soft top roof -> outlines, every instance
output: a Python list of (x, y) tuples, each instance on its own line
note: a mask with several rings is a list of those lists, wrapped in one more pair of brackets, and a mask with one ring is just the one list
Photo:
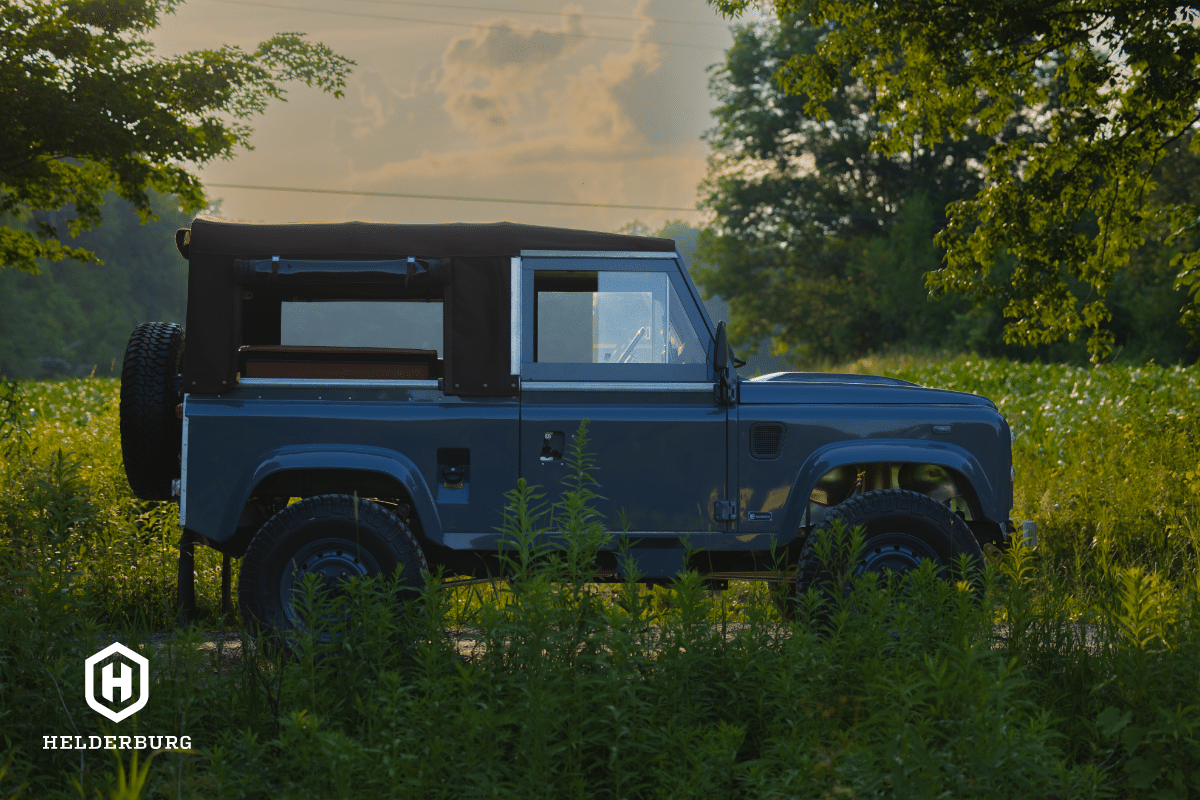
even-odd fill
[(401, 224), (352, 221), (333, 223), (300, 223), (282, 224), (238, 223), (202, 216), (193, 221), (188, 236), (181, 230), (176, 242), (186, 259), (196, 255), (230, 255), (242, 257), (267, 257), (276, 255), (290, 257), (420, 256), (437, 257), (486, 256), (518, 256), (522, 250), (640, 251), (674, 252), (674, 240), (503, 222), (489, 223)]
[(308, 298), (300, 281), (285, 281), (272, 270), (265, 285), (243, 286), (245, 262), (277, 257), (289, 261), (388, 261), (412, 258), (436, 260), (436, 266), (419, 275), (396, 271), (392, 281), (362, 283), (347, 279), (343, 271), (331, 271), (338, 281), (317, 280), (323, 300), (343, 296), (348, 287), (363, 298), (386, 299), (401, 296), (440, 297), (444, 305), (444, 376), (446, 394), (469, 396), (512, 396), (519, 392), (518, 381), (510, 373), (510, 318), (511, 258), (524, 250), (627, 252), (675, 252), (673, 240), (508, 223), (391, 224), (365, 222), (274, 224), (235, 223), (200, 216), (175, 236), (181, 254), (190, 260), (187, 317), (188, 328), (183, 370), (185, 391), (216, 395), (237, 387), (238, 350), (241, 345), (280, 345), (282, 293)]

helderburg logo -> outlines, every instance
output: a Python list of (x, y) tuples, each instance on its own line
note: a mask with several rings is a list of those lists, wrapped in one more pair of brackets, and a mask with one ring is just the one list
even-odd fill
[[(85, 660), (85, 699), (92, 709), (114, 723), (118, 723), (145, 707), (149, 699), (150, 685), (149, 659), (116, 641)], [(72, 735), (43, 735), (43, 750), (143, 750), (180, 752), (192, 750), (191, 737), (186, 735), (82, 735), (77, 731)]]
[[(120, 722), (143, 708), (149, 699), (150, 680), (148, 659), (117, 641), (85, 660), (85, 698), (91, 708), (115, 723)], [(98, 682), (96, 678), (98, 672), (101, 676)], [(138, 676), (135, 685), (135, 672)]]

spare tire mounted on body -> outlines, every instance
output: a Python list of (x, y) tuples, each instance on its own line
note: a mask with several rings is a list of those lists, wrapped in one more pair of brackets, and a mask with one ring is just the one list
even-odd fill
[(154, 322), (141, 324), (132, 333), (124, 356), (120, 392), (120, 428), (122, 453), (127, 477), (135, 495), (144, 500), (169, 500), (173, 498), (172, 481), (180, 476), (180, 455), (182, 440), (182, 420), (175, 414), (182, 397), (176, 386), (184, 344), (184, 331), (175, 323)]

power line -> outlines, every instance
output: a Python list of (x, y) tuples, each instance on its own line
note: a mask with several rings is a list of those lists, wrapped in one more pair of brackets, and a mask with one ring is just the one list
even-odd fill
[[(492, 29), (495, 25), (481, 26), (477, 23), (427, 20), (370, 13), (320, 9), (262, 2), (255, 0), (212, 0), (210, 1), (242, 6), (252, 6), (282, 10), (291, 10), (340, 16), (348, 16), (409, 22), (418, 24), (460, 27), (485, 27)], [(643, 43), (720, 52), (724, 52), (725, 48), (657, 40), (639, 40), (627, 38), (590, 35), (559, 31), (549, 31), (557, 36), (573, 38), (638, 44)]]
[(302, 193), (312, 193), (355, 196), (478, 202), (509, 204), (519, 204), (643, 210), (674, 211), (700, 213), (697, 208), (670, 207), (641, 205), (596, 203), (506, 198), (493, 198), (404, 193), (305, 188), (299, 187), (283, 187), (214, 183), (204, 183), (208, 187)]
[[(412, 6), (445, 9), (545, 16), (562, 17), (562, 12), (538, 11), (515, 9), (469, 6), (434, 3), (414, 2), (410, 0), (355, 0), (356, 2), (373, 3), (387, 5)], [(581, 13), (576, 16), (586, 19), (632, 22), (641, 22), (728, 28), (727, 23), (666, 19), (644, 18), (624, 16)]]

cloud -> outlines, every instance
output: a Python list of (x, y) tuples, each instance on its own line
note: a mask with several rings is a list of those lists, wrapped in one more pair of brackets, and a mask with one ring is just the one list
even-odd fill
[[(652, 146), (686, 145), (696, 141), (701, 131), (712, 124), (709, 110), (714, 103), (703, 77), (719, 56), (712, 50), (666, 47), (660, 55), (657, 45), (646, 43), (643, 47), (643, 66), (632, 71), (628, 78), (612, 86), (609, 91), (627, 121)], [(710, 38), (705, 31), (657, 24), (649, 38), (705, 45)], [(649, 0), (639, 5), (638, 12), (645, 18), (672, 18), (680, 15), (679, 5), (668, 0)]]
[[(638, 0), (633, 25), (596, 30), (599, 35), (627, 40), (621, 44), (573, 35), (585, 31), (577, 10), (567, 6), (557, 24), (523, 28), (506, 20), (478, 26), (401, 69), (385, 69), (363, 77), (353, 124), (337, 125), (336, 140), (352, 169), (339, 175), (336, 183), (370, 191), (478, 197), (545, 199), (571, 202), (677, 206), (689, 206), (704, 175), (707, 150), (698, 137), (708, 119), (703, 82), (688, 83), (689, 69), (703, 75), (705, 55), (677, 48), (668, 50), (653, 40), (666, 37), (652, 18), (664, 0)], [(375, 216), (400, 208), (406, 220), (507, 218), (579, 227), (614, 228), (634, 216), (657, 223), (684, 215), (680, 212), (484, 203), (462, 205), (435, 201), (376, 200), (367, 198), (351, 202), (359, 215)]]
[[(652, 0), (639, 0), (631, 17), (639, 23), (628, 43), (615, 48), (603, 39), (587, 39), (578, 6), (564, 6), (557, 26), (524, 28), (505, 20), (483, 23), (448, 42), (437, 59), (388, 72), (366, 71), (351, 90), (358, 98), (356, 113), (337, 122), (337, 137), (357, 169), (393, 159), (398, 142), (405, 151), (428, 150), (434, 153), (465, 146), (488, 148), (506, 142), (575, 137), (592, 140), (593, 149), (600, 145), (628, 152), (650, 143), (655, 146), (687, 143), (695, 138), (694, 125), (679, 125), (689, 109), (679, 109), (681, 99), (672, 87), (676, 80), (686, 83), (685, 76), (662, 68), (668, 61), (654, 37), (658, 29), (648, 12), (654, 11)], [(702, 107), (705, 96), (690, 99)]]
[(477, 26), (471, 35), (456, 38), (450, 43), (443, 60), (447, 67), (459, 67), (493, 73), (514, 70), (526, 70), (539, 68), (563, 56), (580, 44), (580, 38), (584, 33), (581, 13), (577, 8), (567, 7), (563, 11), (563, 29), (558, 31), (535, 28), (531, 29), (516, 28), (510, 21), (502, 20)]
[(508, 128), (522, 108), (522, 95), (535, 89), (549, 64), (565, 59), (582, 45), (584, 32), (581, 13), (577, 7), (569, 6), (563, 8), (562, 25), (558, 30), (523, 28), (508, 20), (498, 20), (477, 25), (471, 34), (453, 39), (442, 57), (443, 76), (437, 88), (447, 96), (443, 107), (460, 126), (486, 136), (495, 134)]
[(604, 139), (614, 143), (632, 140), (643, 142), (642, 136), (617, 93), (621, 86), (636, 78), (655, 73), (662, 65), (661, 47), (649, 38), (654, 25), (654, 21), (645, 15), (650, 0), (642, 0), (634, 10), (634, 18), (644, 20), (635, 35), (633, 47), (622, 53), (607, 53), (598, 64), (586, 64), (578, 73), (569, 77), (565, 89), (545, 93), (552, 104), (551, 119), (566, 122), (578, 136)]

